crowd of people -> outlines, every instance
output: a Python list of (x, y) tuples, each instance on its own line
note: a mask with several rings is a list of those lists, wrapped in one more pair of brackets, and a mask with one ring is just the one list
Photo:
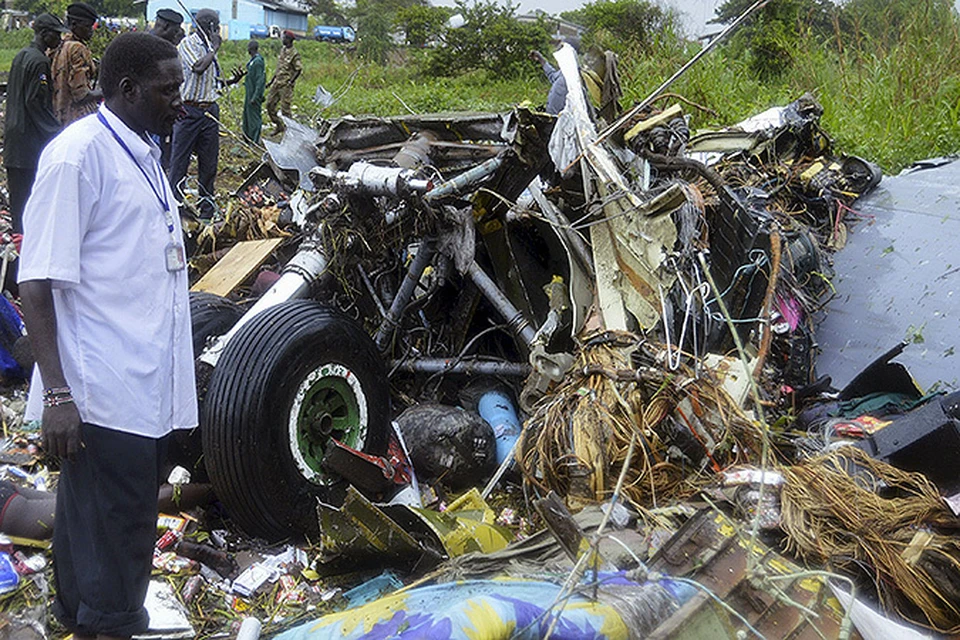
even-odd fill
[(219, 90), (246, 77), (243, 132), (252, 143), (260, 140), (264, 99), (277, 134), (285, 129), (277, 110), (289, 117), (293, 87), (303, 68), (291, 31), (283, 33), (283, 50), (270, 82), (256, 41), (249, 43), (250, 61), (228, 78), (223, 77), (217, 56), (221, 43), (218, 13), (204, 8), (191, 17), (196, 28), (185, 36), (182, 15), (166, 8), (159, 11), (151, 32), (126, 32), (111, 40), (98, 66), (88, 45), (99, 17), (88, 3), (76, 2), (67, 7), (66, 23), (48, 12), (33, 19), (34, 39), (14, 59), (9, 75), (3, 151), (13, 229), (22, 239), (16, 283), (36, 365), (28, 394), (25, 420), (39, 420), (45, 452), (62, 460), (56, 497), (0, 482), (0, 532), (23, 537), (53, 537), (56, 616), (78, 638), (127, 638), (147, 630), (147, 616), (143, 604), (151, 569), (159, 500), (163, 500), (167, 441), (173, 431), (198, 425), (185, 251), (179, 213), (190, 156), (197, 155), (201, 215), (212, 215), (219, 148)]
[[(183, 73), (182, 113), (171, 134), (156, 140), (161, 150), (161, 165), (171, 184), (178, 202), (183, 203), (184, 183), (192, 157), (196, 155), (200, 216), (209, 218), (215, 209), (214, 189), (218, 163), (220, 126), (218, 100), (222, 89), (245, 78), (245, 89), (242, 130), (249, 142), (261, 142), (263, 103), (274, 126), (272, 135), (281, 135), (286, 126), (279, 114), (290, 118), (294, 86), (304, 67), (294, 43), (296, 36), (291, 30), (282, 32), (282, 46), (272, 79), (267, 80), (266, 65), (256, 40), (249, 41), (250, 61), (227, 78), (222, 73), (217, 57), (222, 41), (218, 13), (204, 8), (191, 17), (195, 28), (186, 37), (183, 14), (171, 9), (159, 9), (149, 33), (176, 46)], [(8, 88), (3, 157), (8, 177), (9, 207), (15, 234), (22, 233), (22, 212), (34, 180), (41, 149), (67, 125), (96, 111), (103, 98), (96, 63), (88, 45), (99, 19), (95, 9), (85, 2), (75, 2), (67, 8), (66, 24), (52, 14), (42, 14), (33, 21), (34, 40), (17, 55), (11, 67)]]

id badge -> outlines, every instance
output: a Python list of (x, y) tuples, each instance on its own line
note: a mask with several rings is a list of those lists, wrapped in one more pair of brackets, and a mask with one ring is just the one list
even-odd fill
[(171, 242), (165, 249), (165, 254), (166, 268), (168, 272), (175, 272), (184, 269), (186, 265), (183, 245)]

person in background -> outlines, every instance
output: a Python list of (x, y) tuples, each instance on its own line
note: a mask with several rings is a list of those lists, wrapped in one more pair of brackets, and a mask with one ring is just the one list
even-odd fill
[(211, 218), (215, 210), (215, 181), (218, 165), (219, 143), (219, 119), (218, 90), (222, 81), (219, 66), (216, 57), (221, 44), (218, 15), (213, 9), (205, 8), (198, 11), (195, 17), (196, 30), (180, 42), (178, 48), (184, 80), (181, 90), (184, 114), (174, 125), (169, 177), (178, 201), (183, 202), (183, 182), (187, 173), (192, 153), (197, 155), (200, 203), (199, 207), (201, 216)]
[(242, 129), (246, 138), (255, 143), (259, 143), (262, 129), (262, 107), (264, 96), (266, 77), (264, 60), (258, 51), (259, 47), (257, 40), (251, 39), (247, 48), (250, 58), (246, 67), (244, 109), (242, 119)]
[(45, 52), (59, 46), (61, 34), (68, 31), (59, 19), (46, 12), (33, 20), (34, 40), (16, 55), (11, 66), (7, 86), (3, 157), (6, 170), (10, 210), (14, 233), (22, 233), (22, 219), (24, 208), (36, 176), (38, 160), (42, 149), (62, 128), (53, 110), (50, 61)]
[[(23, 487), (6, 480), (0, 480), (0, 534), (36, 540), (44, 540), (53, 537), (57, 496), (56, 492), (44, 491)], [(177, 487), (164, 483), (160, 488), (158, 496), (158, 510), (162, 513), (174, 513), (200, 505), (207, 505), (214, 499), (211, 484), (188, 484)]]
[[(171, 9), (163, 9), (157, 10), (156, 19), (150, 33), (167, 41), (176, 46), (185, 36), (182, 26), (183, 18), (181, 14)], [(161, 150), (161, 166), (165, 173), (169, 172), (171, 159), (172, 143), (172, 134), (163, 136), (157, 136), (156, 141)]]
[(11, 536), (36, 540), (49, 539), (53, 534), (53, 527), (55, 515), (56, 495), (55, 493), (20, 487), (12, 482), (3, 480), (0, 484), (0, 533)]
[(164, 8), (157, 11), (156, 18), (150, 33), (167, 41), (176, 46), (185, 36), (182, 26), (183, 16), (178, 12), (171, 9)]
[(101, 92), (94, 89), (96, 78), (96, 68), (92, 54), (86, 43), (91, 39), (98, 16), (95, 10), (86, 2), (76, 2), (67, 7), (67, 25), (70, 30), (52, 56), (53, 98), (54, 112), (64, 126), (84, 116), (95, 112), (102, 98)]
[(41, 154), (35, 187), (26, 205), (20, 272), (20, 292), (25, 322), (37, 365), (30, 385), (25, 420), (40, 419), (44, 452), (61, 459), (53, 541), (55, 591), (54, 614), (75, 637), (126, 638), (146, 631), (149, 617), (143, 605), (151, 573), (157, 521), (157, 500), (169, 433), (198, 425), (185, 253), (178, 207), (159, 164), (160, 153), (150, 134), (168, 134), (181, 110), (182, 69), (175, 46), (147, 33), (128, 32), (115, 37), (103, 55), (99, 81), (105, 98), (96, 115), (76, 121), (55, 138)]
[(278, 105), (281, 113), (287, 117), (291, 117), (291, 105), (295, 83), (303, 69), (300, 54), (294, 46), (295, 35), (290, 31), (283, 31), (282, 46), (278, 58), (277, 67), (273, 77), (267, 85), (269, 89), (266, 108), (269, 116), (275, 127), (271, 135), (277, 135), (283, 132), (286, 127), (283, 121), (277, 116)]
[[(556, 115), (564, 108), (566, 102), (567, 88), (566, 82), (560, 70), (554, 67), (541, 52), (535, 50), (530, 52), (529, 57), (536, 62), (541, 65), (548, 82), (551, 84), (548, 94), (545, 108), (545, 112), (549, 114)], [(559, 46), (563, 42), (560, 40), (554, 40), (555, 44)], [(575, 43), (571, 42), (571, 46), (578, 50), (578, 47)]]

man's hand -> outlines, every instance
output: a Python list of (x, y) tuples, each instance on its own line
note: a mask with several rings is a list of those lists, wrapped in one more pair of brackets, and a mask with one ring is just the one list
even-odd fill
[(227, 85), (233, 85), (239, 83), (243, 78), (246, 72), (242, 67), (238, 66), (233, 69), (230, 78), (226, 82)]
[(211, 33), (208, 33), (208, 40), (210, 45), (214, 51), (218, 51), (222, 43), (222, 39), (218, 30), (216, 30)]
[(530, 59), (541, 64), (543, 63), (545, 59), (542, 53), (536, 50), (532, 50), (528, 55)]
[(65, 459), (72, 459), (81, 448), (80, 425), (81, 421), (76, 405), (71, 402), (55, 406), (43, 408), (41, 432), (45, 451), (49, 454)]

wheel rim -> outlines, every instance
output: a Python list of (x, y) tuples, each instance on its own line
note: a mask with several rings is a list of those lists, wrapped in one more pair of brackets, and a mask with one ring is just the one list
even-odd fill
[(328, 440), (333, 438), (355, 449), (362, 449), (366, 438), (368, 418), (367, 400), (357, 377), (346, 367), (339, 364), (329, 363), (316, 368), (305, 377), (299, 386), (290, 412), (289, 425), (289, 439), (291, 451), (301, 474), (309, 481), (320, 484), (328, 483), (330, 479), (323, 471), (322, 460)]

